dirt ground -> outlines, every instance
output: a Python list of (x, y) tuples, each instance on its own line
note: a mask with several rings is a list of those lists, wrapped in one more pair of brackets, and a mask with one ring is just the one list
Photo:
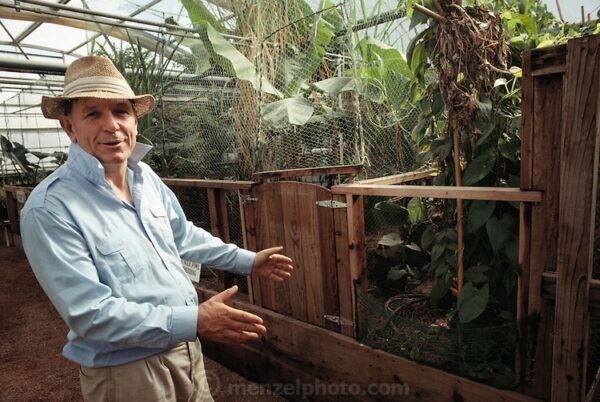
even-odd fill
[[(62, 357), (61, 352), (66, 339), (67, 328), (39, 286), (26, 260), (24, 253), (19, 246), (7, 248), (3, 243), (0, 247), (0, 401), (5, 402), (59, 402), (82, 401), (79, 385), (78, 366)], [(205, 357), (207, 376), (216, 402), (233, 401), (254, 401), (258, 402), (285, 401), (285, 399), (256, 390), (258, 386)], [(242, 384), (255, 392), (245, 397), (228, 395), (222, 384)]]

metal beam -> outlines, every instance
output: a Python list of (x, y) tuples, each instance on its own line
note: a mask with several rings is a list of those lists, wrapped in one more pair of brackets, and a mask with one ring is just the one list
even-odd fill
[(64, 75), (67, 65), (63, 63), (58, 63), (43, 61), (37, 61), (0, 57), (0, 70), (33, 73), (52, 73), (60, 75)]

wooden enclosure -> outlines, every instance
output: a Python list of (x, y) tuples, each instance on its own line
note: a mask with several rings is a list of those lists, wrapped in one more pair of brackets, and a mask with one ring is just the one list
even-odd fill
[[(260, 342), (237, 346), (203, 343), (205, 353), (260, 383), (315, 384), (315, 378), (327, 384), (356, 384), (364, 390), (373, 384), (404, 385), (403, 393), (371, 395), (367, 394), (307, 395), (316, 400), (455, 401), (584, 401), (590, 384), (586, 384), (590, 336), (589, 319), (600, 307), (600, 281), (592, 279), (600, 130), (600, 34), (569, 41), (567, 45), (530, 51), (524, 54), (521, 149), (521, 188), (437, 187), (404, 184), (431, 175), (431, 170), (338, 185), (328, 188), (291, 180), (302, 176), (343, 175), (354, 177), (358, 167), (317, 168), (291, 171), (266, 172), (255, 177), (256, 182), (237, 182), (182, 179), (163, 179), (174, 190), (193, 187), (207, 190), (211, 232), (228, 241), (230, 224), (227, 211), (226, 194), (234, 194), (240, 207), (244, 246), (257, 250), (267, 246), (282, 245), (298, 266), (290, 282), (275, 285), (254, 279), (249, 280), (249, 301), (237, 300), (234, 305), (262, 316), (270, 333)], [(416, 197), (508, 201), (520, 203), (519, 258), (521, 269), (517, 317), (537, 317), (537, 325), (524, 325), (520, 330), (520, 343), (516, 359), (521, 388), (516, 391), (501, 390), (454, 375), (360, 344), (356, 339), (356, 288), (366, 288), (366, 268), (364, 202), (365, 196)], [(209, 298), (215, 291), (199, 287), (201, 298)], [(226, 288), (232, 279), (221, 275), (219, 289)], [(18, 188), (5, 188), (13, 201)], [(285, 396), (299, 401), (305, 394), (296, 393)], [(12, 202), (11, 220), (16, 218), (17, 204)]]

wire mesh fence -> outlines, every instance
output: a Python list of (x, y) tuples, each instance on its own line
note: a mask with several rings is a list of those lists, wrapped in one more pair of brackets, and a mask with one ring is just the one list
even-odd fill
[[(257, 171), (356, 164), (364, 164), (364, 177), (373, 177), (413, 170), (417, 164), (417, 151), (410, 134), (417, 121), (418, 114), (408, 100), (408, 78), (392, 70), (383, 73), (385, 61), (379, 55), (383, 50), (390, 51), (383, 42), (356, 42), (354, 31), (360, 28), (351, 16), (357, 13), (352, 2), (322, 10), (303, 9), (296, 3), (258, 1), (253, 4), (244, 20), (249, 25), (237, 27), (244, 39), (230, 41), (228, 51), (235, 54), (240, 63), (253, 70), (243, 79), (221, 64), (210, 65), (200, 76), (192, 76), (206, 60), (189, 60), (184, 66), (185, 74), (163, 77), (157, 96), (160, 103), (153, 115), (152, 124), (141, 133), (141, 138), (155, 145), (150, 161), (164, 175), (184, 177), (249, 179)], [(377, 23), (388, 26), (403, 13), (389, 13)]]

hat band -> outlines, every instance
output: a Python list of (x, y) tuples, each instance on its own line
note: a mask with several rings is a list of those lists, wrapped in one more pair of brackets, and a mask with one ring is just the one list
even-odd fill
[(71, 96), (79, 94), (77, 93), (96, 92), (108, 92), (122, 94), (127, 98), (136, 96), (128, 84), (124, 80), (110, 77), (98, 76), (94, 77), (85, 77), (77, 79), (64, 87), (63, 96)]

